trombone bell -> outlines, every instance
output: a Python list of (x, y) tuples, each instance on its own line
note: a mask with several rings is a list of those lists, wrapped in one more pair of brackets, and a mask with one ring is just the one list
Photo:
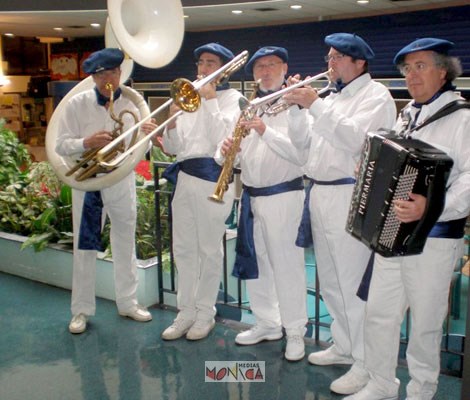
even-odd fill
[(195, 87), (192, 82), (184, 78), (178, 78), (172, 82), (170, 89), (170, 96), (178, 107), (187, 112), (195, 112), (199, 107), (201, 102), (201, 98), (199, 93)]

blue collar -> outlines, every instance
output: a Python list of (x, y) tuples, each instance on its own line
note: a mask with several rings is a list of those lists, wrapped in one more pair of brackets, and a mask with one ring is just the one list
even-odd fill
[[(104, 106), (110, 101), (110, 98), (105, 96), (101, 94), (97, 88), (96, 86), (94, 89), (97, 97), (97, 101), (99, 105)], [(121, 88), (119, 88), (114, 92), (113, 97), (113, 99), (114, 101), (118, 99), (120, 97), (122, 90), (121, 92)]]
[(334, 84), (335, 84), (336, 92), (339, 93), (348, 85), (360, 77), (368, 73), (369, 72), (365, 71), (347, 83), (345, 83), (340, 79), (337, 80)]
[(446, 81), (446, 83), (428, 100), (422, 103), (417, 103), (419, 102), (414, 101), (411, 105), (416, 108), (421, 109), (423, 105), (427, 105), (431, 103), (441, 96), (443, 93), (449, 90), (454, 91), (456, 88), (452, 83), (451, 81)]
[(219, 91), (226, 90), (230, 89), (230, 85), (229, 82), (226, 82), (220, 85), (216, 86), (216, 91)]
[(343, 83), (341, 79), (339, 79), (335, 82), (334, 83), (335, 87), (335, 91), (338, 93), (340, 93), (344, 87), (348, 84)]

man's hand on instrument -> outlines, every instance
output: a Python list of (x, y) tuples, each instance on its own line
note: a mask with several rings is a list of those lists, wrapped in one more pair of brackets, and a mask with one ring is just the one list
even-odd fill
[[(227, 137), (223, 142), (221, 148), (221, 153), (224, 157), (228, 154), (230, 150), (233, 145), (233, 138), (231, 137)], [(241, 149), (237, 150), (240, 151), (240, 150)]]
[(111, 132), (102, 130), (97, 132), (92, 135), (85, 138), (83, 142), (83, 145), (85, 149), (90, 149), (99, 148), (103, 147), (109, 143), (113, 140), (112, 134)]
[(249, 120), (242, 120), (240, 123), (241, 127), (248, 130), (254, 129), (261, 137), (263, 135), (266, 129), (266, 125), (265, 124), (261, 118), (257, 116), (256, 116)]
[(156, 120), (153, 118), (152, 117), (149, 121), (143, 124), (142, 125), (140, 129), (146, 135), (147, 135), (154, 131), (158, 126), (156, 123)]
[(394, 210), (397, 217), (400, 222), (406, 223), (416, 221), (421, 219), (424, 214), (427, 200), (424, 196), (412, 193), (409, 193), (410, 200), (395, 200), (394, 205)]
[[(287, 93), (283, 97), (284, 101), (290, 104), (296, 104), (308, 109), (312, 104), (315, 101), (319, 98), (317, 91), (313, 88), (308, 85), (307, 86), (301, 87), (294, 89)], [(293, 78), (291, 85), (295, 83)], [(309, 79), (310, 77), (305, 78)]]
[[(148, 135), (157, 129), (158, 127), (154, 118), (151, 118), (148, 122), (144, 123), (141, 127), (141, 131), (146, 135)], [(161, 131), (160, 133), (154, 134), (151, 138), (150, 140), (152, 141), (153, 145), (159, 147), (163, 150), (162, 140), (161, 135)]]
[[(180, 107), (179, 107), (173, 103), (172, 103), (169, 108), (169, 113), (168, 117), (170, 117), (177, 113), (177, 112), (181, 110)], [(176, 122), (177, 118), (176, 118), (169, 123), (168, 122), (167, 129), (172, 129), (176, 128)]]
[(213, 81), (206, 84), (199, 89), (199, 92), (200, 96), (207, 100), (216, 98), (217, 97), (216, 92), (216, 83)]
[(288, 87), (298, 83), (299, 81), (300, 83), (301, 78), (300, 74), (296, 74), (292, 76), (289, 76), (286, 81), (286, 86)]

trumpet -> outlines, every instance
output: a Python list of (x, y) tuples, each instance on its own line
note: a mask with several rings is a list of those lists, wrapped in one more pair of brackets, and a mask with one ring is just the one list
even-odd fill
[[(214, 81), (218, 84), (226, 82), (232, 74), (242, 67), (248, 59), (248, 51), (244, 50), (230, 61), (214, 72), (204, 78), (192, 82), (184, 78), (178, 78), (171, 84), (170, 91), (170, 99), (155, 110), (146, 117), (124, 132), (114, 140), (99, 151), (96, 156), (99, 164), (108, 169), (112, 169), (118, 166), (137, 149), (148, 144), (151, 139), (179, 116), (183, 111), (190, 112), (194, 112), (199, 108), (201, 101), (200, 95), (198, 91), (205, 85)], [(173, 102), (181, 109), (166, 120), (151, 132), (131, 146), (124, 152), (111, 160), (106, 156), (133, 132), (148, 120), (169, 107)]]
[[(254, 112), (259, 108), (263, 108), (264, 113), (271, 116), (279, 113), (289, 108), (292, 105), (284, 101), (280, 102), (274, 103), (274, 101), (280, 98), (287, 93), (297, 88), (305, 86), (310, 84), (315, 81), (319, 80), (323, 78), (329, 78), (331, 70), (321, 73), (292, 85), (282, 89), (278, 91), (258, 99), (251, 101), (247, 107), (253, 108)], [(321, 94), (332, 88), (333, 82), (329, 81), (328, 86), (318, 92), (318, 94)]]

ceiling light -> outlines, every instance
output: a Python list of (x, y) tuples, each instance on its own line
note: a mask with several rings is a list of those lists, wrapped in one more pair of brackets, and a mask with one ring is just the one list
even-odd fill
[(189, 15), (184, 15), (184, 18), (189, 18)]
[(357, 0), (357, 3), (360, 4), (368, 4), (369, 2), (369, 0)]
[(302, 5), (291, 5), (290, 8), (293, 9), (297, 10), (302, 8)]
[(16, 36), (12, 33), (5, 33), (4, 35), (8, 37), (13, 37)]
[(89, 25), (93, 28), (99, 28), (102, 26), (98, 23), (92, 23)]
[(235, 14), (241, 14), (244, 12), (241, 10), (232, 10), (232, 13)]
[(53, 30), (58, 31), (63, 31), (63, 28), (59, 27), (54, 27)]

